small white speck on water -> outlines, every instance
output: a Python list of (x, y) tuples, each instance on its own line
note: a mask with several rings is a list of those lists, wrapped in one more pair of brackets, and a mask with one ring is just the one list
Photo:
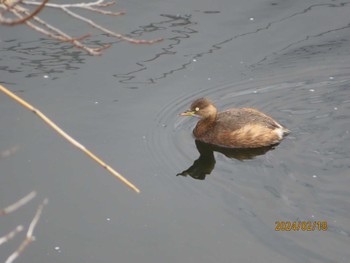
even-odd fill
[(48, 75), (44, 75), (43, 78), (48, 79), (50, 77)]
[(254, 21), (254, 18), (252, 17), (248, 19), (251, 21)]
[(60, 248), (61, 247), (57, 246), (54, 248), (57, 252), (61, 252)]
[(335, 78), (331, 76), (331, 77), (328, 78), (331, 80), (333, 80)]
[(314, 175), (311, 177), (316, 178), (317, 178), (317, 175)]
[(255, 90), (252, 92), (256, 94), (257, 92), (257, 90)]
[(316, 216), (312, 215), (311, 214), (311, 218), (314, 218)]
[(334, 110), (338, 110), (338, 108), (336, 107), (334, 107)]
[(146, 136), (142, 136), (142, 139), (145, 140), (146, 140)]
[(194, 62), (197, 62), (197, 60), (195, 59), (191, 60)]
[(165, 124), (160, 125), (164, 128), (168, 126)]
[(112, 220), (110, 218), (106, 218), (107, 222), (108, 221)]
[(98, 104), (100, 102), (96, 101), (95, 100), (94, 104)]
[(211, 79), (209, 76), (208, 78), (209, 82)]
[(313, 89), (308, 90), (311, 92), (312, 92), (316, 91)]

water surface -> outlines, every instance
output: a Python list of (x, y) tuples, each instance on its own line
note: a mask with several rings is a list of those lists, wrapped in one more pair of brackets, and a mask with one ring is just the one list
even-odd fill
[[(92, 57), (66, 43), (45, 39), (23, 27), (0, 28), (0, 82), (36, 106), (81, 142), (141, 188), (141, 194), (135, 194), (84, 155), (59, 137), (35, 116), (5, 96), (0, 94), (1, 122), (0, 152), (16, 148), (12, 155), (1, 155), (0, 204), (2, 208), (35, 189), (40, 195), (27, 206), (11, 215), (1, 218), (0, 233), (6, 233), (19, 224), (28, 224), (41, 200), (47, 196), (49, 200), (36, 231), (37, 239), (16, 262), (219, 262), (348, 262), (350, 235), (349, 148), (350, 89), (349, 3), (336, 1), (221, 1), (182, 1), (174, 3), (169, 1), (120, 1), (117, 7), (129, 11), (125, 17), (114, 19), (95, 16), (101, 23), (133, 37), (149, 39), (163, 37), (164, 42), (150, 46), (131, 45), (94, 32), (93, 44), (110, 43), (114, 45), (100, 57)], [(248, 159), (214, 150), (199, 168), (207, 169), (204, 178), (177, 175), (190, 168), (200, 156), (191, 133), (197, 119), (178, 116), (198, 97), (209, 97), (221, 111), (230, 107), (254, 107), (272, 116), (293, 131), (279, 146)], [(327, 221), (328, 231), (275, 231), (275, 221)], [(22, 235), (0, 248), (2, 261), (19, 245)], [(70, 28), (72, 21), (60, 21), (63, 27)], [(56, 13), (52, 18), (55, 22), (60, 17)]]

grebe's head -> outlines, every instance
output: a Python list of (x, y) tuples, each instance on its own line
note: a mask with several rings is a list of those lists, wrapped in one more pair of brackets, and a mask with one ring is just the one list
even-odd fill
[(211, 101), (205, 98), (201, 98), (196, 100), (191, 104), (190, 110), (188, 110), (180, 114), (182, 116), (197, 116), (204, 119), (210, 117), (216, 117), (217, 111), (216, 107), (215, 107)]

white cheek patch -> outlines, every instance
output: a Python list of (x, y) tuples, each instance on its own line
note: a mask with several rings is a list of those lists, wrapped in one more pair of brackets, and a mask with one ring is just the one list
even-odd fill
[(199, 107), (197, 107), (196, 106), (195, 111), (199, 111)]

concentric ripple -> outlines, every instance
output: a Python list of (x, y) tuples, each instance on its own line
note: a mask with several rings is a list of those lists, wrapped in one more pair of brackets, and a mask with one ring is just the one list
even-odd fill
[[(346, 100), (346, 93), (350, 86), (350, 81), (346, 73), (335, 76), (327, 76), (327, 71), (317, 70), (312, 72), (308, 71), (307, 74), (289, 75), (280, 75), (272, 79), (251, 79), (239, 83), (207, 88), (180, 96), (171, 101), (166, 102), (155, 117), (155, 126), (149, 131), (147, 145), (160, 172), (173, 175), (183, 170), (199, 156), (192, 135), (192, 130), (198, 119), (187, 117), (181, 117), (177, 115), (188, 109), (192, 101), (201, 97), (208, 97), (215, 103), (220, 111), (231, 107), (254, 107), (272, 116), (290, 129), (293, 133), (286, 139), (294, 148), (292, 153), (285, 150), (286, 154), (294, 154), (293, 163), (303, 162), (303, 157), (310, 158), (310, 152), (315, 151), (324, 153), (330, 150), (334, 145), (325, 145), (323, 150), (313, 135), (316, 130), (326, 129), (331, 120), (339, 129), (339, 134), (345, 136), (347, 131), (346, 124), (348, 122), (345, 111), (349, 110), (349, 100)], [(327, 142), (329, 135), (320, 133), (317, 138)], [(304, 148), (311, 142), (315, 143), (306, 152)], [(315, 82), (314, 79), (323, 80)]]

